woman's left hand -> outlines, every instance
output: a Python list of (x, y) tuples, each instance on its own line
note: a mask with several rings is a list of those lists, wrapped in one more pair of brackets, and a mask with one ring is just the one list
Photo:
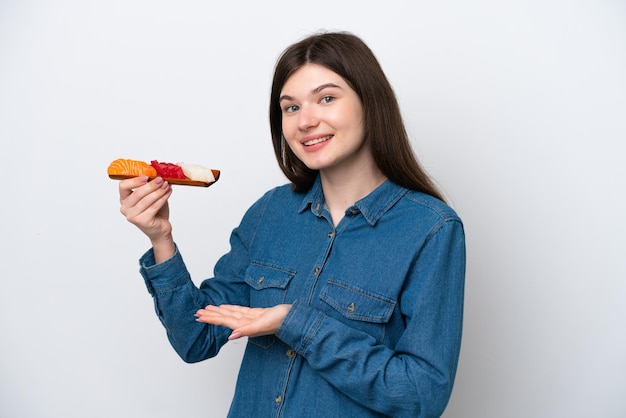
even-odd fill
[(198, 322), (203, 322), (209, 324), (225, 326), (233, 330), (228, 340), (232, 340), (243, 337), (254, 337), (275, 334), (290, 308), (290, 304), (283, 304), (268, 308), (251, 308), (243, 306), (233, 305), (223, 305), (217, 306), (209, 305), (204, 308), (197, 311), (195, 315)]

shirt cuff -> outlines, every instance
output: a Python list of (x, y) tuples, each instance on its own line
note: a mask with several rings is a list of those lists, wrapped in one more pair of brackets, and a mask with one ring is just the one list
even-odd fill
[(141, 274), (144, 279), (148, 292), (153, 295), (168, 292), (190, 280), (188, 272), (177, 246), (175, 252), (169, 259), (157, 264), (155, 262), (153, 249), (148, 250), (139, 260)]
[(299, 301), (295, 301), (285, 317), (276, 333), (277, 337), (295, 350), (299, 354), (303, 356), (312, 338), (314, 337), (322, 322), (324, 317), (323, 313), (307, 305), (303, 304)]

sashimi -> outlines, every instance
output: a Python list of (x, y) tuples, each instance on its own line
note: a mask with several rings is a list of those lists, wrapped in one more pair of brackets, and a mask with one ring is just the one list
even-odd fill
[(154, 167), (142, 161), (119, 158), (110, 163), (107, 171), (109, 175), (116, 175), (137, 177), (138, 176), (145, 175), (149, 177), (154, 177), (158, 174)]
[(183, 172), (186, 177), (193, 180), (202, 181), (210, 183), (217, 181), (212, 170), (200, 165), (181, 162), (178, 162), (177, 165), (181, 167)]
[(181, 167), (175, 164), (171, 163), (164, 162), (160, 162), (156, 160), (152, 160), (151, 165), (156, 171), (158, 175), (164, 178), (185, 179), (186, 177)]

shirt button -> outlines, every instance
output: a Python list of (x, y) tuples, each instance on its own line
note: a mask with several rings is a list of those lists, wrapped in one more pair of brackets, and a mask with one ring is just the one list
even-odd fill
[(320, 271), (320, 267), (315, 267), (315, 268), (314, 272), (315, 276), (319, 275)]
[(328, 238), (333, 238), (334, 234), (334, 232), (332, 231), (328, 233)]
[(356, 215), (358, 212), (359, 211), (355, 208), (354, 208), (350, 210), (350, 212), (352, 215)]
[(263, 283), (264, 279), (265, 279), (264, 276), (262, 276), (258, 279), (258, 283), (260, 284)]
[(354, 303), (351, 303), (347, 308), (348, 312), (353, 313), (355, 309), (355, 307)]
[(292, 358), (294, 357), (295, 353), (296, 352), (292, 349), (288, 349), (286, 353), (287, 357)]
[(281, 396), (276, 396), (275, 401), (276, 404), (279, 404), (280, 403), (282, 399)]

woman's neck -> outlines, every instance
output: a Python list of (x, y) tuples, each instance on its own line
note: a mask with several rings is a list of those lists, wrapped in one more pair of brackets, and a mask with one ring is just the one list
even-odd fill
[(323, 192), (326, 204), (331, 214), (334, 226), (337, 226), (345, 214), (345, 211), (356, 202), (368, 195), (387, 179), (384, 175), (378, 168), (364, 167), (356, 172), (351, 172), (331, 173), (324, 171), (320, 173)]

